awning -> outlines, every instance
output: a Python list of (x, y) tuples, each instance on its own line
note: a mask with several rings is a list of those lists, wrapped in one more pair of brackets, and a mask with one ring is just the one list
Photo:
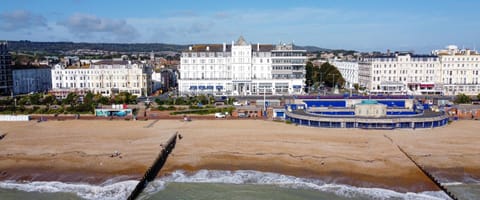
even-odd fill
[(420, 87), (434, 87), (434, 84), (420, 84)]
[(223, 86), (216, 86), (217, 91), (218, 90), (222, 90), (223, 88)]
[(293, 85), (293, 88), (296, 89), (301, 88), (301, 85)]
[(197, 86), (190, 86), (190, 90), (197, 90)]
[(213, 90), (214, 87), (212, 86), (207, 86), (207, 90)]

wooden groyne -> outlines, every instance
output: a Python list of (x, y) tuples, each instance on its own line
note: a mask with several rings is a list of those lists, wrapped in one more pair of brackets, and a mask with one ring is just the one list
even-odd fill
[(133, 200), (137, 198), (145, 188), (148, 184), (149, 182), (153, 181), (161, 169), (164, 165), (169, 155), (175, 147), (178, 133), (176, 133), (167, 141), (166, 145), (164, 145), (155, 161), (154, 162), (148, 170), (147, 170), (142, 178), (130, 195), (127, 200)]
[(398, 149), (410, 160), (421, 170), (423, 174), (424, 174), (438, 187), (444, 192), (452, 199), (454, 200), (458, 200), (458, 198), (456, 198), (454, 194), (447, 190), (447, 188), (441, 184), (439, 180), (437, 179), (422, 166), (419, 164), (408, 154), (398, 145), (397, 144)]
[(6, 132), (5, 134), (1, 134), (0, 136), (0, 140), (2, 140), (7, 134)]
[(155, 120), (148, 125), (143, 128), (149, 128), (153, 127), (153, 125), (157, 123), (157, 122), (161, 120), (159, 119), (157, 119)]

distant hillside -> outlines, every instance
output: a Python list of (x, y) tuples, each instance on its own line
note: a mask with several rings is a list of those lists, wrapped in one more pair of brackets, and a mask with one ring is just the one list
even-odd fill
[(295, 44), (295, 49), (300, 49), (307, 50), (307, 52), (316, 52), (331, 51), (331, 49), (322, 48), (314, 46), (296, 46)]
[[(134, 52), (152, 52), (167, 51), (180, 52), (183, 50), (187, 49), (189, 45), (166, 44), (162, 43), (85, 43), (63, 42), (36, 42), (23, 40), (21, 41), (8, 41), (10, 51), (29, 52), (34, 52), (48, 54), (63, 54), (66, 52), (74, 50), (83, 49), (97, 50), (110, 51), (131, 53)], [(338, 51), (340, 50), (335, 50), (317, 47), (315, 46), (295, 46), (295, 49), (303, 49), (309, 52), (327, 52)]]
[(186, 45), (167, 44), (159, 43), (85, 43), (63, 42), (43, 42), (21, 41), (8, 41), (10, 51), (18, 51), (37, 52), (58, 54), (62, 54), (65, 52), (73, 50), (82, 49), (101, 50), (105, 51), (128, 52), (147, 52), (156, 51), (154, 52), (163, 51), (173, 51), (178, 52), (189, 47)]

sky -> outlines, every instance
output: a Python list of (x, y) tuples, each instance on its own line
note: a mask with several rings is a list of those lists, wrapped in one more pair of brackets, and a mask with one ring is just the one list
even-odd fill
[(160, 43), (183, 44), (228, 43), (242, 35), (250, 43), (276, 44), (282, 42), (292, 42), (297, 45), (304, 46), (309, 45), (333, 49), (347, 49), (361, 51), (414, 51), (418, 53), (428, 53), (434, 49), (439, 49), (451, 44), (473, 49), (480, 45), (480, 22), (479, 17), (480, 1), (476, 0), (347, 0), (258, 0), (224, 1), (202, 0), (132, 0), (128, 1), (122, 0), (0, 0), (0, 40), (61, 41), (123, 43)]

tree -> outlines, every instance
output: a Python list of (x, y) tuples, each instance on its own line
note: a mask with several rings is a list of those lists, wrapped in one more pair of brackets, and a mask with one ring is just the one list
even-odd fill
[(459, 93), (456, 97), (454, 102), (458, 104), (462, 104), (471, 103), (471, 98), (468, 96), (462, 93), (460, 95)]
[(47, 105), (47, 107), (48, 109), (50, 105), (54, 105), (56, 103), (56, 99), (55, 96), (54, 96), (50, 94), (46, 95), (45, 95), (43, 99), (43, 103)]
[(33, 105), (39, 105), (40, 103), (40, 99), (42, 98), (42, 94), (38, 93), (33, 93), (35, 94), (28, 95), (30, 99), (30, 103)]
[(94, 95), (93, 100), (94, 102), (105, 105), (105, 104), (109, 104), (110, 100), (109, 98), (97, 93), (97, 94)]
[(88, 91), (85, 95), (83, 101), (83, 103), (87, 104), (91, 104), (94, 103), (94, 94), (92, 92)]
[(313, 85), (315, 81), (314, 76), (314, 67), (312, 62), (308, 61), (305, 67), (306, 69), (306, 85), (307, 85), (306, 89), (309, 90), (307, 89)]
[(21, 97), (18, 101), (18, 105), (22, 106), (24, 105), (28, 105), (30, 101), (29, 102), (29, 98), (28, 96), (25, 96)]
[(353, 86), (357, 92), (360, 88), (360, 87), (358, 83), (354, 83), (356, 84), (353, 84)]
[(345, 83), (345, 81), (343, 77), (336, 67), (328, 63), (323, 63), (325, 64), (322, 64), (319, 70), (323, 77), (322, 78), (327, 86), (332, 87), (333, 87), (336, 85), (342, 87)]
[(202, 95), (197, 96), (197, 101), (203, 105), (208, 105), (209, 101), (208, 103), (209, 100), (208, 97), (202, 94)]
[(208, 104), (212, 104), (215, 103), (215, 100), (214, 96), (209, 96)]
[(233, 97), (230, 97), (226, 99), (225, 102), (227, 105), (233, 105), (233, 101), (234, 102), (237, 100)]
[(65, 99), (63, 101), (64, 104), (69, 104), (73, 107), (78, 101), (78, 95), (76, 93), (72, 92), (70, 93), (69, 93)]
[(477, 100), (480, 100), (480, 93), (478, 94), (477, 95)]
[(136, 102), (137, 96), (132, 94), (128, 92), (121, 92), (113, 97), (114, 101), (114, 102), (118, 104), (135, 104)]

